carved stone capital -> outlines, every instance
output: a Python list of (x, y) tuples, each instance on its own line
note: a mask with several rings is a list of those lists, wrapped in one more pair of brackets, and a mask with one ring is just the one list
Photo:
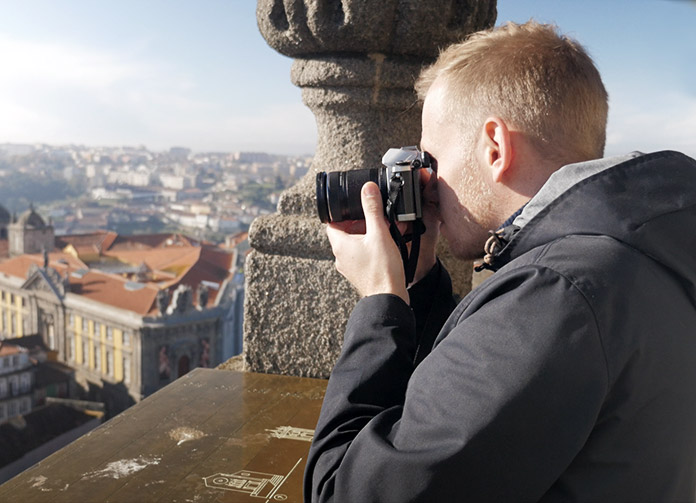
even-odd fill
[[(245, 266), (246, 284), (244, 323), (244, 363), (249, 370), (319, 377), (327, 377), (340, 350), (345, 323), (357, 297), (348, 283), (335, 271), (328, 241), (316, 213), (315, 179), (318, 172), (380, 167), (381, 156), (388, 148), (419, 144), (421, 107), (413, 89), (414, 82), (422, 67), (432, 62), (442, 48), (478, 30), (492, 26), (496, 16), (495, 0), (257, 0), (257, 20), (260, 31), (271, 47), (285, 55), (295, 58), (291, 73), (291, 81), (302, 89), (302, 99), (316, 117), (318, 140), (312, 168), (298, 184), (283, 193), (279, 202), (277, 214), (256, 219), (250, 229), (249, 238), (252, 249)], [(471, 281), (469, 264), (463, 266), (463, 282)]]

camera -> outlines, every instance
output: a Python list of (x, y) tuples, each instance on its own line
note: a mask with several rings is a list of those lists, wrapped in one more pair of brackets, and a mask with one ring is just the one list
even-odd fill
[(364, 219), (360, 194), (362, 186), (369, 181), (375, 182), (381, 191), (385, 214), (391, 221), (414, 221), (422, 218), (421, 199), (420, 169), (431, 167), (431, 160), (428, 154), (413, 146), (389, 149), (382, 158), (383, 167), (344, 171), (320, 172), (316, 177), (317, 208), (320, 220), (324, 223)]

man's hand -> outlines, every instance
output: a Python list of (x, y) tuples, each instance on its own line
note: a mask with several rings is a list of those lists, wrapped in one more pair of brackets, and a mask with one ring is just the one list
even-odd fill
[(348, 221), (328, 224), (327, 233), (335, 258), (335, 267), (358, 291), (361, 296), (380, 294), (395, 294), (409, 304), (409, 296), (406, 288), (404, 271), (400, 253), (389, 232), (389, 224), (384, 216), (382, 198), (376, 183), (368, 182), (361, 189), (361, 201), (365, 217), (364, 221)]
[(428, 274), (437, 261), (436, 254), (436, 246), (439, 235), (440, 222), (439, 217), (439, 202), (437, 190), (437, 176), (427, 170), (422, 170), (421, 177), (422, 206), (423, 220), (427, 231), (421, 236), (420, 250), (417, 267), (412, 284), (415, 284)]

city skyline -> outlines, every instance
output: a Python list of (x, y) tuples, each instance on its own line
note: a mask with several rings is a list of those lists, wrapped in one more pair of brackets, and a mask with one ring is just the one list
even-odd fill
[[(74, 0), (58, 3), (47, 0), (30, 0), (20, 3), (6, 1), (0, 32), (0, 65), (4, 69), (0, 82), (0, 143), (74, 144), (96, 146), (141, 145), (158, 152), (177, 145), (201, 152), (263, 151), (291, 155), (312, 154), (317, 141), (313, 113), (302, 103), (300, 90), (290, 83), (291, 59), (280, 55), (267, 45), (256, 28), (255, 2), (209, 0), (196, 3), (156, 0), (143, 4), (128, 0), (111, 4)], [(690, 64), (696, 55), (696, 2), (669, 0), (559, 2), (555, 0), (498, 0), (497, 26), (509, 20), (523, 22), (529, 19), (553, 23), (587, 47), (603, 75), (610, 95), (610, 110), (607, 156), (630, 150), (678, 149), (696, 157), (696, 69)]]

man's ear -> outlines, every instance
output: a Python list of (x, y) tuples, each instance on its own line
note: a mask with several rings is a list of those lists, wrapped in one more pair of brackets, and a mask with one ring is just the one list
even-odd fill
[(497, 117), (489, 117), (484, 123), (482, 134), (482, 144), (484, 159), (487, 167), (489, 168), (492, 180), (497, 183), (501, 182), (505, 173), (509, 168), (512, 162), (512, 150), (511, 135), (507, 126), (503, 120)]

